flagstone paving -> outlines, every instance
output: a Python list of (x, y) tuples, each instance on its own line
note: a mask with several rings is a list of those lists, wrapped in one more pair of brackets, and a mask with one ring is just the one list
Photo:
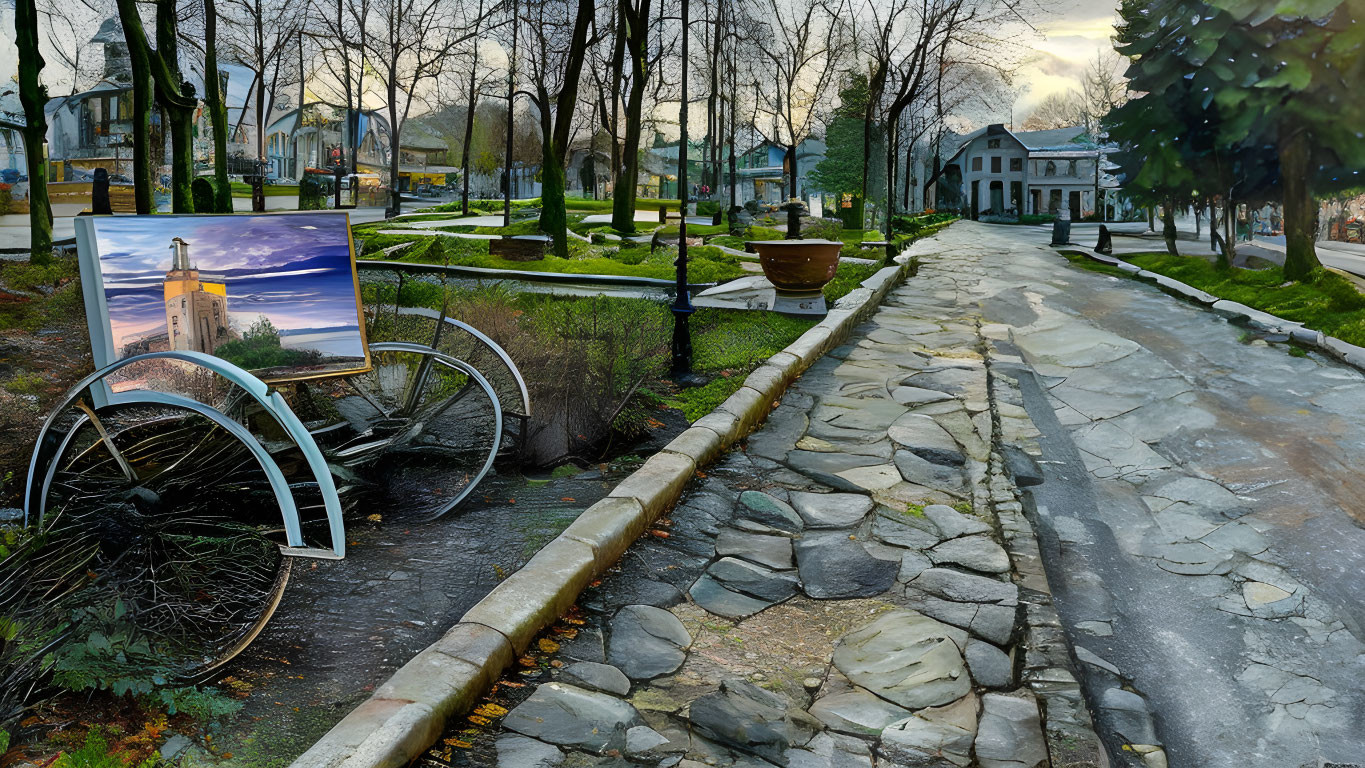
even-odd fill
[[(823, 766), (1076, 766), (1101, 764), (1090, 718), (1112, 765), (1209, 767), (1365, 765), (1364, 508), (1362, 373), (1317, 356), (1296, 357), (1154, 287), (1070, 268), (1034, 229), (961, 223), (915, 246), (920, 267), (850, 339), (797, 380), (759, 431), (697, 479), (656, 535), (644, 537), (582, 602), (584, 624), (498, 731), (452, 760), (460, 765)], [(610, 694), (584, 681), (582, 662), (624, 665), (632, 682), (619, 709), (595, 698)], [(622, 650), (619, 625), (640, 638), (639, 649)], [(470, 738), (467, 724), (453, 724), (451, 735)]]
[[(588, 624), (556, 654), (557, 669), (505, 717), (492, 746), (480, 744), (440, 762), (512, 767), (532, 752), (524, 736), (560, 748), (547, 765), (763, 766), (1082, 766), (1099, 764), (1098, 749), (1038, 563), (1037, 548), (1001, 456), (984, 342), (973, 304), (961, 301), (951, 262), (928, 261), (847, 342), (810, 368), (787, 392), (762, 428), (696, 480), (666, 521), (664, 536), (645, 536), (631, 548), (618, 568), (580, 600)], [(616, 665), (633, 683), (621, 700), (638, 713), (644, 725), (599, 701), (603, 687), (584, 688), (582, 663)], [(1008, 431), (1021, 443), (1031, 430), (1020, 411)], [(460, 724), (447, 736), (457, 742), (471, 737)]]

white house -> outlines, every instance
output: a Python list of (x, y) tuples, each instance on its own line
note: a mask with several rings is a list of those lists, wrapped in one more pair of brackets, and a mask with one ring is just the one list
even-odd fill
[(926, 185), (926, 199), (935, 201), (935, 208), (961, 210), (975, 219), (1013, 221), (1023, 214), (1054, 214), (1064, 206), (1068, 208), (1073, 221), (1096, 211), (1096, 193), (1117, 188), (1117, 183), (1102, 163), (1102, 152), (1112, 151), (1110, 147), (1098, 147), (1085, 136), (1082, 127), (1072, 127), (1039, 131), (1010, 131), (1001, 124), (992, 125), (962, 137), (958, 149)]

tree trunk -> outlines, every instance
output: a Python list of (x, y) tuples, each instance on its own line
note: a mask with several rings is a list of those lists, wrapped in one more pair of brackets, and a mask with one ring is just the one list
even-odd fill
[(1225, 204), (1223, 220), (1223, 239), (1228, 251), (1229, 262), (1235, 265), (1237, 250), (1235, 226), (1236, 203), (1230, 194)]
[(1287, 280), (1303, 281), (1321, 266), (1315, 251), (1314, 239), (1317, 210), (1309, 185), (1311, 147), (1306, 132), (1281, 125), (1278, 146), (1283, 199), (1286, 251), (1284, 275)]
[(231, 191), (228, 176), (227, 137), (227, 116), (225, 102), (220, 88), (216, 49), (216, 35), (217, 17), (215, 0), (204, 0), (205, 48), (205, 102), (211, 120), (214, 151), (214, 204), (216, 213), (232, 213)]
[(41, 82), (40, 76), (45, 64), (39, 49), (38, 14), (34, 0), (17, 0), (15, 11), (16, 44), (19, 55), (18, 77), (20, 99), (25, 113), (26, 125), (21, 131), (25, 148), (26, 163), (29, 180), (29, 193), (31, 260), (41, 264), (51, 257), (52, 231), (52, 218), (47, 186), (47, 166), (44, 154), (44, 144), (47, 127), (44, 111), (47, 100), (47, 91)]
[[(168, 122), (172, 148), (171, 157), (172, 172), (171, 189), (173, 213), (194, 213), (191, 189), (194, 167), (193, 142), (193, 114), (196, 103), (192, 96), (186, 94), (187, 84), (181, 79), (177, 53), (178, 29), (176, 0), (158, 0), (156, 18), (157, 50), (148, 58), (152, 64), (157, 96)], [(132, 13), (137, 13), (134, 3), (129, 0), (120, 0), (121, 10), (125, 3), (132, 8)]]
[[(886, 197), (884, 231), (886, 240), (890, 242), (893, 237), (893, 224), (896, 176), (894, 171), (897, 167), (897, 138), (895, 126), (899, 124), (899, 115), (887, 119), (886, 152), (887, 169), (886, 174)], [(888, 259), (891, 254), (891, 246), (887, 246)]]
[(477, 91), (477, 57), (471, 63), (471, 68), (467, 96), (467, 110), (461, 158), (462, 176), (462, 214), (468, 216), (470, 212), (469, 203), (469, 166), (471, 153), (472, 133), (474, 128)]
[[(138, 215), (152, 214), (154, 207), (150, 130), (152, 115), (152, 77), (150, 63), (143, 47), (129, 44), (130, 70), (132, 81), (132, 94), (133, 160), (132, 175), (134, 190), (135, 210)], [(140, 26), (133, 30), (120, 15), (126, 40), (132, 40), (134, 34), (143, 34)]]
[(792, 143), (788, 149), (790, 176), (790, 196), (792, 200), (799, 200), (798, 181), (798, 161), (797, 154), (798, 144)]
[[(574, 28), (571, 36), (563, 82), (555, 103), (553, 132), (543, 130), (549, 125), (549, 116), (542, 116), (543, 147), (541, 215), (539, 221), (540, 230), (553, 237), (555, 255), (561, 258), (568, 258), (567, 214), (565, 204), (565, 157), (570, 139), (574, 109), (578, 99), (578, 86), (587, 49), (587, 37), (595, 10), (593, 0), (579, 0)], [(547, 109), (548, 97), (542, 99), (541, 109)]]
[(400, 139), (400, 127), (398, 123), (397, 104), (397, 91), (395, 83), (395, 73), (389, 72), (387, 94), (389, 108), (391, 143), (390, 169), (391, 179), (391, 192), (385, 216), (387, 218), (393, 218), (401, 214), (400, 171), (401, 146)]
[[(620, 0), (620, 34), (626, 36), (626, 53), (631, 59), (631, 86), (624, 113), (625, 135), (613, 195), (612, 227), (618, 231), (635, 232), (634, 209), (636, 204), (639, 155), (642, 127), (642, 112), (647, 80), (646, 58), (648, 54), (648, 20), (650, 0), (641, 0), (638, 7), (631, 7), (631, 0)], [(685, 156), (685, 147), (679, 150)]]
[(635, 232), (634, 215), (638, 191), (637, 187), (639, 152), (642, 130), (642, 107), (646, 85), (644, 72), (637, 70), (631, 81), (631, 87), (624, 115), (625, 132), (621, 154), (621, 162), (614, 187), (612, 225), (614, 229), (625, 232)]
[(1177, 238), (1177, 231), (1174, 219), (1174, 201), (1168, 198), (1162, 206), (1162, 211), (1163, 235), (1168, 253), (1174, 256), (1179, 256), (1176, 240)]

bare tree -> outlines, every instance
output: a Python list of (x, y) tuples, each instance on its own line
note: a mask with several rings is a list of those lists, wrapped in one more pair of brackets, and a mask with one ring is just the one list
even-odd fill
[(253, 178), (252, 210), (258, 212), (265, 211), (263, 180), (266, 157), (266, 132), (276, 95), (292, 74), (302, 77), (302, 72), (294, 73), (290, 55), (296, 45), (303, 25), (306, 5), (285, 0), (219, 0), (222, 4), (226, 43), (233, 59), (253, 72), (255, 151), (258, 171)]
[[(150, 103), (139, 99), (138, 87), (144, 88), (148, 79), (154, 83), (156, 99), (160, 104), (169, 124), (172, 148), (172, 208), (177, 213), (194, 211), (190, 185), (194, 168), (193, 145), (193, 114), (198, 105), (193, 86), (181, 75), (179, 51), (179, 21), (177, 0), (156, 0), (155, 32), (156, 48), (152, 48), (148, 40), (136, 0), (116, 0), (130, 53), (134, 78), (135, 180), (150, 172), (150, 154), (147, 150), (146, 134), (138, 135), (144, 117), (150, 123)], [(145, 203), (150, 213), (150, 180), (145, 178), (145, 192), (137, 196), (140, 213)]]
[[(369, 17), (364, 44), (365, 64), (372, 68), (386, 104), (389, 122), (389, 156), (391, 193), (386, 217), (401, 214), (400, 176), (402, 128), (414, 105), (428, 100), (425, 90), (442, 72), (448, 60), (463, 44), (476, 37), (475, 25), (462, 29), (449, 3), (442, 0), (373, 0), (368, 10)], [(475, 18), (481, 23), (488, 15), (486, 11)]]
[(613, 197), (612, 227), (618, 230), (632, 233), (635, 229), (634, 218), (639, 151), (642, 128), (642, 115), (648, 78), (655, 62), (651, 60), (649, 46), (651, 0), (618, 0), (619, 22), (617, 33), (626, 58), (630, 61), (629, 88), (624, 111), (624, 138), (619, 163), (614, 169), (616, 176)]
[(40, 16), (45, 20), (46, 38), (49, 48), (56, 58), (59, 69), (69, 74), (71, 95), (86, 90), (104, 75), (99, 48), (89, 44), (105, 20), (114, 9), (102, 0), (43, 0), (37, 5)]
[(759, 48), (768, 68), (767, 76), (756, 79), (759, 90), (756, 107), (763, 120), (756, 125), (768, 140), (786, 148), (791, 199), (799, 198), (798, 148), (820, 122), (820, 113), (828, 101), (829, 90), (835, 79), (836, 65), (846, 38), (846, 30), (837, 13), (837, 7), (826, 0), (756, 0), (761, 7), (753, 9), (760, 28)]
[(1073, 89), (1049, 94), (1035, 107), (1024, 121), (1022, 127), (1028, 131), (1053, 129), (1084, 124), (1087, 119), (1085, 98)]

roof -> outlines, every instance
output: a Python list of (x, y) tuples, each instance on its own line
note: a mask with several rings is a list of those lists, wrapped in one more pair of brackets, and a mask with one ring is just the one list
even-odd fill
[(115, 15), (107, 18), (103, 21), (95, 35), (91, 38), (89, 42), (94, 43), (120, 43), (124, 41), (124, 35), (119, 16)]
[(1051, 149), (1079, 149), (1077, 138), (1086, 138), (1087, 140), (1083, 146), (1087, 148), (1094, 146), (1087, 139), (1084, 128), (1079, 126), (1071, 126), (1057, 129), (1030, 131), (1007, 131), (1026, 148), (1032, 151), (1039, 151)]

